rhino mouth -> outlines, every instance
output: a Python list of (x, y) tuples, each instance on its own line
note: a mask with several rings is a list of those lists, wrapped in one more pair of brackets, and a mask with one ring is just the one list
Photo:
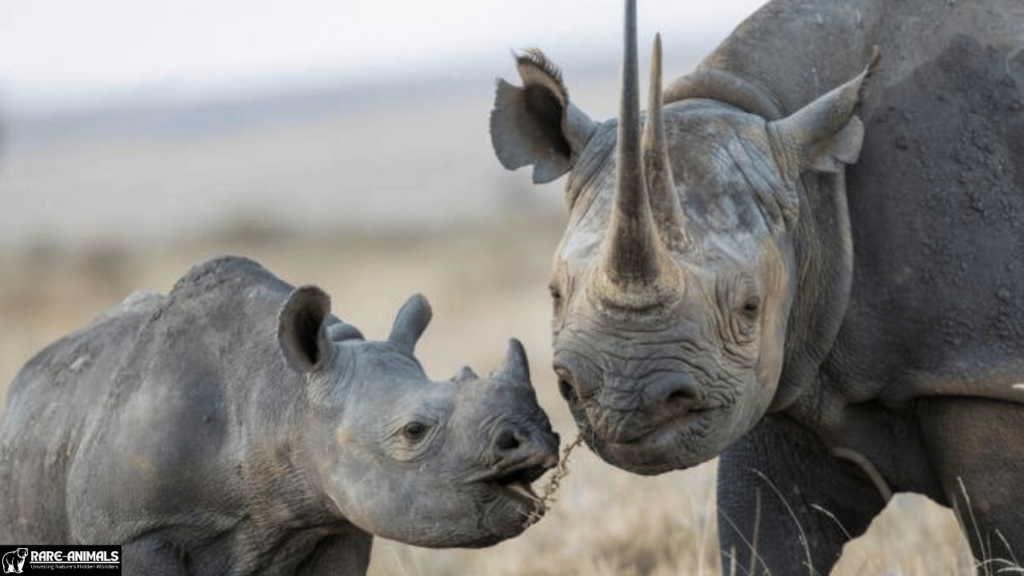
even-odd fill
[(577, 426), (587, 439), (600, 439), (603, 443), (619, 445), (641, 445), (652, 442), (664, 435), (686, 436), (700, 432), (723, 406), (719, 403), (670, 398), (664, 404), (642, 411), (634, 411), (618, 406), (602, 405), (592, 401), (588, 406), (575, 397), (568, 400), (571, 413)]
[(517, 462), (497, 467), (472, 480), (472, 482), (481, 484), (498, 495), (531, 505), (535, 505), (540, 502), (540, 498), (534, 490), (532, 484), (549, 470), (557, 465), (557, 456), (550, 454), (532, 456)]
[(642, 475), (654, 475), (694, 466), (717, 454), (708, 454), (707, 437), (723, 425), (723, 421), (727, 419), (727, 410), (720, 406), (691, 407), (688, 411), (626, 433), (603, 435), (588, 421), (577, 419), (576, 423), (590, 448), (607, 463), (625, 470)]

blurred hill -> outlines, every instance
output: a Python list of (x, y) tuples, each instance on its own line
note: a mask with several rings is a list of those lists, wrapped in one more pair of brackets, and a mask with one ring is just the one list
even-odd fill
[[(0, 154), (0, 242), (10, 247), (24, 244), (99, 241), (161, 242), (237, 226), (283, 235), (295, 229), (324, 231), (355, 227), (440, 226), (499, 218), (524, 213), (558, 214), (561, 209), (561, 183), (535, 188), (526, 169), (510, 174), (494, 159), (487, 131), (496, 75), (518, 80), (510, 57), (504, 69), (445, 69), (436, 74), (352, 84), (322, 80), (232, 94), (168, 96), (152, 91), (74, 110), (10, 111), (3, 115), (3, 140)], [(616, 98), (617, 59), (612, 55), (605, 61), (566, 68), (574, 100), (589, 99), (598, 119), (612, 114)]]
[(559, 205), (559, 196), (523, 185), (528, 175), (506, 173), (493, 158), (487, 130), (492, 84), (489, 77), (480, 77), (474, 86), (421, 83), (368, 86), (323, 86), (293, 91), (225, 97), (209, 101), (123, 102), (100, 108), (48, 114), (15, 114), (5, 117), (0, 176), (0, 243), (11, 244), (95, 241), (159, 241), (205, 233), (224, 227), (256, 227), (284, 233), (290, 228), (335, 229), (340, 227), (445, 223), (497, 217), (510, 210), (552, 210)]
[[(326, 231), (352, 227), (438, 226), (502, 218), (510, 214), (560, 214), (562, 182), (536, 188), (530, 181), (529, 169), (507, 173), (492, 155), (488, 123), (497, 76), (519, 83), (511, 56), (488, 55), (400, 74), (388, 73), (356, 80), (321, 76), (267, 80), (261, 84), (206, 90), (193, 86), (143, 86), (108, 100), (84, 99), (62, 109), (39, 105), (4, 106), (0, 97), (0, 243), (7, 245), (93, 241), (161, 242), (238, 226), (283, 233), (299, 228)], [(548, 54), (562, 67), (573, 101), (596, 119), (612, 117), (616, 111), (620, 54), (615, 43)], [(677, 38), (666, 61), (666, 78), (687, 74), (716, 41), (709, 37)]]

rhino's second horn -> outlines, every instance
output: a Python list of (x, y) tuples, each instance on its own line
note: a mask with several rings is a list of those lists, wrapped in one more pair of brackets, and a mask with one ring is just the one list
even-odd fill
[(675, 187), (671, 167), (668, 146), (662, 115), (663, 100), (662, 93), (662, 50), (660, 34), (656, 35), (652, 52), (648, 113), (643, 135), (642, 149), (645, 178), (652, 211), (656, 218), (661, 240), (671, 249), (683, 252), (688, 251), (691, 241), (686, 233), (685, 219)]

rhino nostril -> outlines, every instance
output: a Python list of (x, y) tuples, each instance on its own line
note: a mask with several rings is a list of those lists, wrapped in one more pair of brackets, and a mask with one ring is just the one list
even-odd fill
[(686, 375), (680, 375), (674, 377), (662, 380), (650, 386), (649, 391), (650, 397), (657, 402), (662, 402), (668, 405), (676, 405), (693, 402), (699, 398), (699, 390), (696, 381), (692, 376)]
[(572, 403), (577, 401), (579, 397), (577, 389), (575, 385), (575, 377), (565, 366), (555, 363), (554, 370), (558, 379), (558, 388), (561, 396), (568, 402)]
[(683, 391), (678, 391), (678, 390), (669, 394), (666, 400), (670, 403), (676, 402), (676, 401), (692, 399), (692, 396), (688, 395)]
[(509, 430), (503, 430), (498, 436), (495, 442), (495, 448), (500, 451), (511, 451), (517, 449), (521, 444), (519, 437), (513, 432)]
[(570, 382), (561, 378), (558, 381), (559, 392), (565, 401), (572, 402), (577, 400), (577, 396), (573, 386)]

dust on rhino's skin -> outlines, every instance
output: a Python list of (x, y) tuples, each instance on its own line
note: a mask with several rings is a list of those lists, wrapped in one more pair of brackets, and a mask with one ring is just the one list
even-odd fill
[(356, 328), (331, 315), (328, 295), (312, 285), (293, 289), (253, 261), (227, 257), (198, 265), (179, 280), (168, 296), (136, 294), (89, 325), (55, 343), (30, 360), (13, 382), (0, 432), (0, 541), (6, 544), (121, 543), (126, 574), (365, 574), (373, 534), (428, 547), (485, 546), (521, 534), (538, 506), (528, 484), (556, 463), (558, 439), (536, 401), (522, 347), (513, 339), (504, 367), (483, 381), (466, 367), (452, 381), (429, 381), (412, 352), (431, 315), (425, 299), (415, 295), (400, 309), (387, 341), (366, 341)]
[(892, 491), (916, 491), (956, 510), (976, 557), (998, 563), (1024, 554), (1024, 325), (1024, 4), (1016, 0), (773, 0), (739, 26), (694, 72), (661, 89), (661, 42), (656, 40), (647, 117), (639, 113), (634, 1), (628, 7), (620, 118), (598, 123), (571, 103), (559, 70), (535, 49), (516, 57), (523, 87), (500, 81), (491, 122), (492, 142), (507, 169), (531, 165), (536, 182), (569, 174), (564, 194), (571, 212), (552, 276), (554, 363), (562, 392), (589, 446), (609, 463), (644, 475), (685, 468), (719, 455), (719, 526), (724, 562), (754, 573), (801, 574), (829, 572), (847, 540), (864, 532)]

